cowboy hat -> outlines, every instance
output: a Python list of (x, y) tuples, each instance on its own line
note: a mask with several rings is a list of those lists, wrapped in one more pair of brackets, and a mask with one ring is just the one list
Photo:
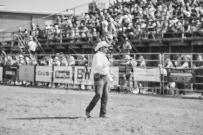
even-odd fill
[(95, 48), (95, 51), (98, 51), (100, 49), (98, 48), (105, 47), (110, 47), (109, 43), (108, 45), (106, 41), (102, 41), (100, 42), (99, 42)]

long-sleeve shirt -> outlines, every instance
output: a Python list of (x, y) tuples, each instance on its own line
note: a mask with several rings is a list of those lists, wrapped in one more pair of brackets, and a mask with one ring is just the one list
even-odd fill
[(92, 72), (93, 74), (98, 73), (103, 75), (107, 75), (109, 80), (112, 81), (113, 81), (113, 80), (109, 72), (109, 68), (110, 64), (109, 60), (107, 58), (105, 53), (99, 51), (94, 55), (92, 63)]

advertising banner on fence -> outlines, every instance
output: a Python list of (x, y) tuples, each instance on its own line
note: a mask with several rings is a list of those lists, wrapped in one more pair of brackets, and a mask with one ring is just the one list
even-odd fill
[(133, 71), (133, 77), (135, 81), (147, 81), (156, 82), (160, 82), (160, 72), (159, 68), (143, 69), (145, 68), (134, 68)]
[(0, 81), (3, 81), (3, 67), (0, 67)]
[[(79, 66), (75, 67), (74, 85), (75, 84), (91, 85), (93, 85), (94, 84), (93, 79), (93, 74), (91, 74), (91, 67), (88, 67), (87, 69), (83, 66)], [(113, 79), (114, 80), (113, 85), (118, 85), (119, 81), (119, 68), (117, 67), (110, 67), (110, 74), (112, 75)]]
[(72, 67), (60, 66), (59, 67), (55, 66), (54, 68), (53, 77), (53, 82), (56, 83), (73, 83), (72, 76), (73, 74)]
[(169, 82), (173, 82), (188, 83), (193, 83), (194, 81), (192, 69), (170, 69), (168, 73), (168, 80)]
[(34, 66), (33, 66), (21, 65), (23, 66), (19, 66), (19, 80), (22, 81), (29, 81), (34, 82)]
[(18, 66), (5, 66), (4, 69), (4, 79), (6, 79), (16, 81), (17, 80), (18, 70)]
[(113, 78), (114, 82), (113, 80), (113, 85), (118, 85), (119, 83), (119, 68), (117, 67), (110, 67), (110, 74)]
[(51, 82), (52, 80), (52, 67), (48, 66), (37, 66), (36, 69), (36, 81), (43, 82)]
[(91, 74), (91, 67), (87, 67), (87, 68), (83, 66), (77, 66), (75, 67), (74, 76), (74, 84), (78, 84), (89, 85), (93, 85), (93, 74)]

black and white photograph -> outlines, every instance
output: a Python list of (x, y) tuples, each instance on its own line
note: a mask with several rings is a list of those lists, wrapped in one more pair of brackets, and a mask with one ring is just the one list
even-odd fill
[(0, 0), (0, 135), (203, 135), (203, 0), (73, 0)]

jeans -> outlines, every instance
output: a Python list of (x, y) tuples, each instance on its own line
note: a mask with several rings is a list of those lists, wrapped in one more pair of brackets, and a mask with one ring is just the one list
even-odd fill
[(108, 79), (107, 75), (100, 75), (99, 78), (94, 78), (95, 91), (95, 95), (91, 101), (86, 109), (86, 112), (91, 112), (101, 97), (101, 105), (100, 112), (100, 116), (104, 116), (106, 113), (106, 108), (108, 97), (108, 92), (109, 88)]

